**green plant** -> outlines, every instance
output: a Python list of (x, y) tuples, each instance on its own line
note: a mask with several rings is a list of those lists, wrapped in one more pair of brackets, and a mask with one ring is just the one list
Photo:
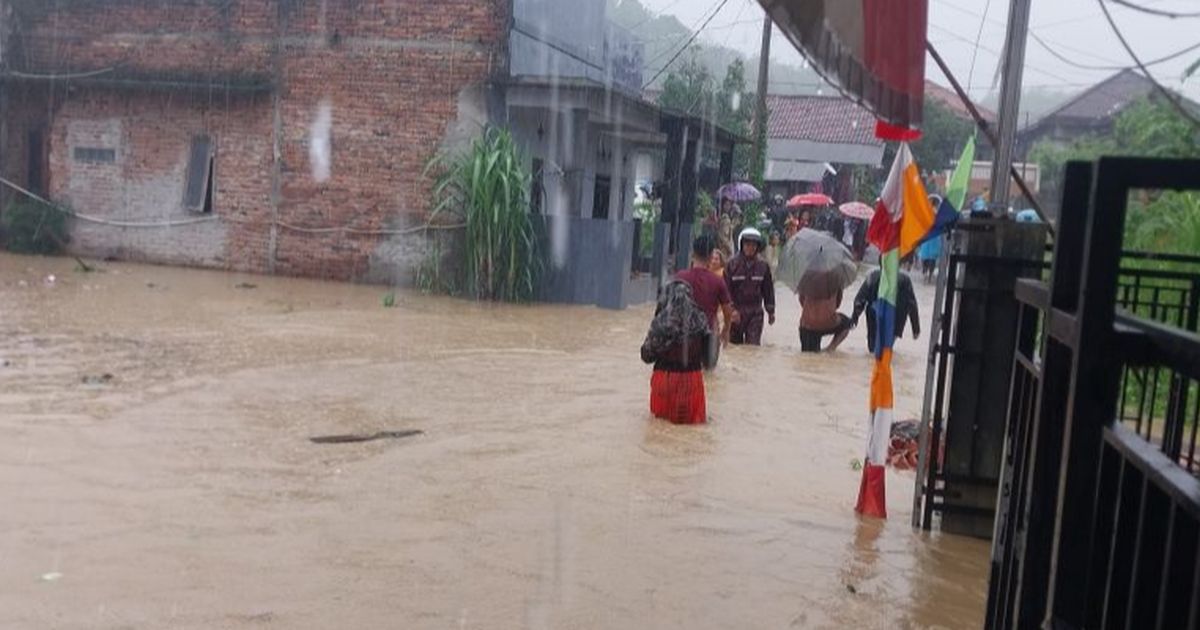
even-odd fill
[(643, 201), (635, 204), (634, 209), (635, 217), (641, 221), (640, 228), (641, 232), (639, 242), (639, 255), (644, 258), (649, 257), (653, 254), (653, 250), (655, 234), (655, 227), (659, 219), (658, 212), (653, 202), (649, 201)]
[(490, 127), (463, 153), (435, 158), (434, 165), (442, 169), (433, 191), (436, 202), (431, 219), (443, 212), (455, 213), (467, 225), (463, 251), (467, 290), (477, 299), (512, 301), (526, 301), (534, 296), (537, 278), (542, 267), (535, 229), (530, 213), (529, 195), (531, 176), (524, 166), (525, 161), (507, 128)]
[(430, 248), (427, 252), (425, 257), (416, 269), (416, 285), (418, 289), (427, 294), (434, 293), (442, 293), (452, 295), (457, 295), (458, 291), (454, 272), (448, 272), (443, 268), (444, 262), (444, 251), (441, 239), (433, 239)]
[(59, 208), (33, 200), (22, 200), (11, 203), (0, 218), (0, 237), (3, 241), (5, 248), (12, 252), (30, 254), (58, 254), (70, 240), (67, 226), (67, 213)]

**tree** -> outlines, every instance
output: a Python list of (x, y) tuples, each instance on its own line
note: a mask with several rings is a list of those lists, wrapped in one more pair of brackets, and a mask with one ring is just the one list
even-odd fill
[[(754, 95), (746, 90), (744, 61), (736, 59), (727, 67), (724, 79), (718, 84), (693, 50), (677, 69), (668, 73), (658, 100), (659, 105), (691, 115), (714, 121), (735, 134), (744, 137), (749, 135), (753, 113)], [(738, 145), (734, 158), (734, 179), (751, 179), (751, 150), (749, 146)]]
[(940, 170), (948, 168), (960, 155), (966, 141), (975, 128), (974, 122), (962, 118), (941, 103), (927, 98), (924, 104), (924, 119), (921, 139), (911, 144), (913, 156), (920, 168), (927, 170)]
[[(1036, 145), (1030, 152), (1030, 158), (1038, 163), (1042, 172), (1043, 190), (1056, 193), (1060, 185), (1066, 162), (1072, 160), (1094, 160), (1103, 155), (1119, 155), (1170, 158), (1200, 158), (1200, 132), (1169, 104), (1160, 99), (1145, 99), (1127, 108), (1117, 116), (1111, 134), (1088, 136), (1067, 145), (1044, 141)], [(1200, 196), (1193, 192), (1149, 192), (1132, 197), (1125, 232), (1125, 248), (1130, 249), (1143, 249), (1193, 254), (1200, 249)]]

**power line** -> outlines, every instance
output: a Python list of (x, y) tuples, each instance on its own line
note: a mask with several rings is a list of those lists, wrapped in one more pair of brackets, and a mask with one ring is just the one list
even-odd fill
[(1114, 33), (1131, 58), (1141, 70), (1149, 81), (1154, 85), (1185, 119), (1189, 120), (1196, 128), (1200, 128), (1200, 118), (1198, 118), (1178, 101), (1173, 94), (1154, 78), (1124, 37), (1103, 0), (1097, 0), (1104, 15)]
[(631, 28), (630, 31), (635, 31), (650, 22), (662, 17), (668, 11), (683, 0), (672, 0), (674, 1), (662, 9), (656, 14), (652, 14)]
[(722, 0), (716, 9), (700, 27), (691, 36), (667, 63), (648, 81), (644, 83), (642, 89), (644, 90), (662, 75), (682, 54), (703, 31), (712, 20), (730, 0)]
[(987, 15), (990, 8), (991, 0), (987, 0), (983, 13), (980, 17), (981, 19), (975, 42), (969, 71), (967, 83), (969, 87), (973, 82), (973, 76), (975, 69), (981, 39), (984, 28), (988, 20)]
[[(990, 18), (975, 11), (950, 2), (947, 0), (939, 0), (938, 6), (949, 8), (970, 16), (983, 18), (986, 22), (1002, 29), (1007, 29), (1007, 24), (997, 19)], [(1110, 59), (1093, 53), (1086, 50), (1078, 49), (1061, 42), (1049, 40), (1059, 47), (1103, 61), (1111, 63), (1117, 63)], [(1044, 28), (1044, 26), (1040, 26), (1029, 29), (1032, 35), (1036, 29)]]
[[(955, 32), (930, 21), (929, 26), (943, 32), (950, 37), (973, 46), (976, 44), (971, 40), (962, 36)], [(1047, 77), (1069, 84), (1071, 80), (1055, 74), (1027, 63), (1026, 62), (1025, 67)], [(980, 45), (979, 49), (989, 53), (999, 58), (1002, 57), (1001, 53), (991, 48)], [(974, 87), (968, 84), (968, 90)]]
[(1145, 6), (1126, 0), (1108, 0), (1112, 3), (1134, 10), (1148, 14), (1172, 18), (1181, 18), (1200, 17), (1200, 12), (1183, 13), (1179, 12), (1163, 10)]
[[(1061, 54), (1050, 46), (1031, 29), (1030, 36), (1049, 53), (1064, 63), (1080, 69), (1093, 70), (1118, 71), (1132, 69), (1138, 66), (1122, 65), (1096, 65), (1084, 64), (1073, 60)], [(1160, 64), (1177, 58), (1200, 48), (1200, 43), (1196, 43), (1183, 49), (1159, 58), (1144, 62), (1146, 67)]]
[[(719, 9), (709, 14), (709, 17), (704, 22), (702, 27), (699, 21), (687, 30), (686, 34), (674, 38), (676, 43), (686, 40), (690, 41), (695, 39), (696, 34), (714, 18)], [(653, 59), (646, 63), (650, 65), (667, 55), (672, 48), (674, 48), (674, 44), (668, 46)], [(724, 3), (720, 5), (723, 7)]]

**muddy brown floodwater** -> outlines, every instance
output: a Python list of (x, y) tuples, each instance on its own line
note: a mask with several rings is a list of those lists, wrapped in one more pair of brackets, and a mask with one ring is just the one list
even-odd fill
[[(850, 465), (863, 451), (870, 360), (861, 329), (833, 356), (800, 356), (796, 337), (797, 305), (782, 291), (780, 318), (760, 349), (730, 348), (709, 380), (710, 425), (678, 428), (648, 417), (648, 369), (637, 357), (651, 308), (614, 312), (566, 306), (500, 307), (400, 293), (395, 309), (381, 306), (382, 288), (110, 263), (99, 273), (75, 273), (72, 260), (0, 256), (0, 628), (623, 628), (971, 628), (982, 624), (989, 547), (982, 541), (915, 533), (909, 528), (912, 474), (888, 472), (889, 522), (860, 521), (852, 510), (860, 475)], [(898, 417), (919, 415), (925, 341), (900, 340), (896, 366)], [(313, 445), (310, 436), (410, 428), (424, 435), (358, 444)], [(933, 291), (917, 283), (927, 314)]]

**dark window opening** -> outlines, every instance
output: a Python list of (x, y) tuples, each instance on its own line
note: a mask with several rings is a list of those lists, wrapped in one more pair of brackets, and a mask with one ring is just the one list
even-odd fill
[(207, 134), (193, 137), (190, 153), (184, 192), (184, 206), (186, 210), (194, 212), (211, 213), (213, 206), (213, 180), (214, 162), (213, 143)]
[(210, 157), (208, 169), (208, 175), (205, 190), (205, 198), (204, 205), (202, 212), (207, 213), (211, 213), (213, 209), (213, 159)]
[(609, 211), (611, 188), (611, 181), (610, 177), (596, 176), (595, 181), (592, 219), (609, 219)]
[(88, 163), (115, 163), (115, 150), (110, 148), (84, 147), (76, 147), (73, 154), (76, 161)]
[(539, 214), (543, 213), (544, 207), (544, 161), (535, 157), (532, 161), (531, 178), (530, 205), (532, 213)]

